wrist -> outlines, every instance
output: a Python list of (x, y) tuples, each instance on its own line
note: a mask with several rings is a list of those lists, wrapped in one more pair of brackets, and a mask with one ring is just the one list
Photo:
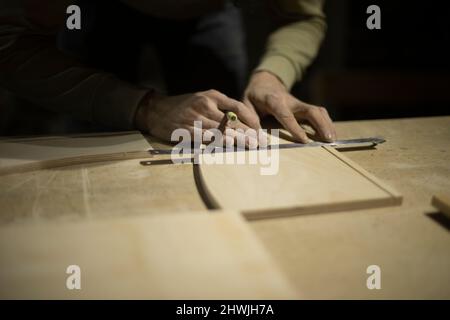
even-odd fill
[(269, 71), (263, 70), (256, 70), (252, 75), (250, 81), (250, 85), (260, 84), (269, 85), (273, 85), (281, 87), (287, 91), (287, 89), (282, 80), (276, 75)]
[(159, 99), (159, 95), (154, 89), (150, 89), (140, 102), (135, 115), (134, 122), (135, 127), (140, 131), (149, 132), (148, 121), (150, 112), (155, 108), (156, 101)]

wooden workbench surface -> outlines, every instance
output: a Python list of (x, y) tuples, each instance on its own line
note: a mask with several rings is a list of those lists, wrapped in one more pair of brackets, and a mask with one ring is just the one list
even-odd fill
[[(349, 151), (345, 155), (398, 190), (404, 197), (403, 205), (398, 207), (252, 221), (251, 226), (266, 247), (279, 263), (291, 281), (309, 298), (450, 298), (450, 223), (430, 205), (433, 194), (450, 192), (450, 117), (348, 122), (337, 123), (339, 139), (382, 135), (388, 141), (375, 150)], [(182, 212), (206, 209), (195, 185), (192, 165), (162, 165), (146, 167), (140, 165), (137, 159), (6, 175), (0, 178), (0, 225), (38, 223), (49, 221), (89, 219), (101, 217)], [(366, 270), (369, 265), (378, 265), (381, 269), (381, 290), (368, 290), (366, 286)], [(157, 149), (159, 144), (151, 144)]]

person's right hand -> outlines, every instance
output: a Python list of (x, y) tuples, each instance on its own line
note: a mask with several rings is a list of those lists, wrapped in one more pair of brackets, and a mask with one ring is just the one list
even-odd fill
[[(224, 115), (224, 111), (231, 111), (237, 114), (239, 120), (234, 123), (229, 123), (229, 127), (246, 131), (250, 128), (256, 130), (261, 129), (259, 118), (255, 111), (247, 107), (242, 103), (230, 98), (223, 94), (215, 90), (209, 90), (207, 91), (177, 96), (154, 96), (147, 102), (144, 101), (138, 109), (136, 114), (135, 123), (138, 129), (149, 133), (154, 136), (170, 142), (172, 133), (175, 130), (181, 128), (187, 129), (191, 134), (192, 139), (194, 136), (194, 121), (201, 121), (203, 131), (210, 129), (217, 128)], [(257, 141), (256, 136), (248, 135), (244, 137), (246, 145), (252, 147), (257, 145)], [(233, 130), (226, 130), (227, 135), (223, 138), (236, 140), (241, 133)]]

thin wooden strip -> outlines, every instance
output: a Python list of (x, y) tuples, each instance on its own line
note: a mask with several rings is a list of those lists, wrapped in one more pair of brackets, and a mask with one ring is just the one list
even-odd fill
[(44, 135), (22, 136), (4, 136), (0, 137), (0, 143), (7, 142), (20, 142), (39, 141), (62, 140), (71, 138), (104, 137), (122, 136), (131, 135), (142, 134), (138, 131), (118, 131), (116, 132), (109, 132), (87, 133), (81, 133), (58, 135)]
[(0, 166), (0, 176), (10, 174), (28, 172), (32, 171), (66, 167), (78, 165), (102, 162), (118, 161), (149, 158), (153, 157), (149, 152), (145, 151), (138, 151), (134, 152), (127, 152), (110, 154), (94, 155), (76, 157), (64, 158), (52, 160), (41, 161), (2, 168)]
[(445, 215), (449, 218), (450, 218), (450, 197), (449, 195), (439, 194), (441, 195), (437, 195), (433, 196), (432, 201), (432, 205), (439, 210)]
[(112, 161), (152, 157), (148, 152), (151, 148), (147, 140), (139, 132), (124, 132), (122, 133), (107, 133), (96, 135), (76, 135), (64, 137), (48, 137), (44, 138), (16, 139), (0, 142), (0, 175), (36, 170), (83, 164), (93, 162)]
[(353, 211), (370, 208), (379, 208), (389, 206), (394, 206), (399, 205), (397, 198), (389, 197), (390, 198), (376, 199), (371, 199), (356, 201), (339, 202), (335, 203), (331, 206), (326, 204), (315, 205), (311, 206), (284, 208), (249, 211), (243, 211), (242, 213), (245, 218), (250, 221), (275, 218), (282, 217), (286, 217), (302, 215), (307, 215), (323, 213), (328, 213)]

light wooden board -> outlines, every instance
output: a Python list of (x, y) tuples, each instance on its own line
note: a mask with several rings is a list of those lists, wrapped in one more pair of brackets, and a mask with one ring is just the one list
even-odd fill
[[(436, 210), (423, 204), (412, 208), (397, 207), (325, 214), (310, 215), (253, 221), (250, 225), (290, 278), (294, 285), (301, 289), (306, 299), (450, 299), (450, 223), (443, 224), (436, 218)], [(368, 290), (366, 283), (370, 275), (366, 270), (371, 264), (381, 267), (381, 290)]]
[[(299, 297), (238, 213), (193, 213), (131, 218), (109, 219), (70, 224), (29, 225), (0, 228), (0, 299), (53, 299), (58, 298), (109, 299), (291, 299)], [(81, 269), (81, 290), (67, 290), (66, 285), (66, 268), (70, 265), (78, 265)]]
[(202, 164), (198, 165), (200, 183), (206, 197), (213, 207), (242, 211), (248, 219), (254, 219), (279, 216), (320, 212), (326, 212), (395, 205), (400, 204), (402, 199), (401, 195), (356, 164), (332, 148), (324, 147), (285, 149), (279, 151), (279, 170), (277, 174), (271, 175), (261, 175), (260, 168), (268, 166), (259, 164), (204, 164), (211, 163), (210, 155), (203, 155)]
[(123, 132), (119, 133), (106, 133), (102, 134), (52, 137), (5, 139), (0, 140), (0, 175), (4, 174), (42, 169), (102, 161), (109, 161), (149, 157), (148, 151), (151, 147), (145, 138), (138, 132)]

